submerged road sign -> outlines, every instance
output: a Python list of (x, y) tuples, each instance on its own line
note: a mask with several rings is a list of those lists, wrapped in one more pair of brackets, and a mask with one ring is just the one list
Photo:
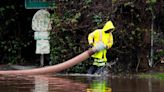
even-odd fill
[(54, 0), (25, 0), (25, 8), (28, 9), (42, 9), (47, 8), (45, 9), (49, 8), (52, 8), (54, 4)]

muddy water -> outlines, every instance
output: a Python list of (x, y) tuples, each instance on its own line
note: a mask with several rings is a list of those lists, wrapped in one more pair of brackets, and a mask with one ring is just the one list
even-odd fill
[(5, 75), (0, 75), (0, 92), (164, 92), (164, 80), (157, 79), (151, 78), (142, 78), (131, 76), (111, 76), (107, 77), (103, 76), (83, 76), (85, 75), (79, 76), (81, 75), (76, 76), (72, 75), (66, 76), (61, 75), (49, 76), (42, 75), (34, 76), (23, 76)]

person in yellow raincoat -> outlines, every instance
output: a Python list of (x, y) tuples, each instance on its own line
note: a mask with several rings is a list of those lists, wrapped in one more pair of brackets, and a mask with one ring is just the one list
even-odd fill
[(88, 35), (88, 41), (89, 45), (94, 47), (94, 49), (93, 47), (94, 51), (98, 52), (93, 55), (92, 56), (93, 60), (94, 58), (93, 64), (88, 71), (88, 74), (91, 74), (98, 73), (98, 74), (103, 71), (102, 68), (106, 65), (107, 61), (106, 55), (107, 51), (107, 49), (111, 48), (113, 44), (113, 37), (112, 32), (113, 32), (115, 28), (112, 22), (113, 21), (107, 21), (103, 28), (104, 29), (97, 29)]

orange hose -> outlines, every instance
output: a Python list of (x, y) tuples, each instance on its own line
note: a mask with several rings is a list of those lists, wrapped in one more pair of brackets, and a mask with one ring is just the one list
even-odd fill
[(56, 73), (71, 67), (87, 59), (93, 54), (96, 53), (91, 49), (88, 50), (73, 58), (69, 60), (59, 64), (51, 66), (44, 67), (40, 68), (25, 70), (14, 70), (4, 71), (0, 71), (0, 74), (10, 75), (14, 74), (13, 75), (15, 74), (20, 75), (34, 75), (45, 74)]

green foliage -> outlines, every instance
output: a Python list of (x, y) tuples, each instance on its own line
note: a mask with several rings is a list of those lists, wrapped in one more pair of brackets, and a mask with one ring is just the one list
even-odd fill
[(153, 4), (157, 2), (157, 0), (147, 0), (148, 5), (149, 4)]
[(155, 62), (156, 61), (160, 61), (160, 60), (164, 55), (164, 50), (160, 49), (156, 51), (154, 57)]
[[(20, 3), (22, 2), (14, 1), (7, 0), (2, 3), (0, 3), (4, 5), (0, 6), (0, 39), (0, 57), (1, 63), (13, 63), (11, 64), (23, 63), (24, 61), (23, 57), (22, 56), (22, 48), (26, 48), (28, 46), (32, 43), (31, 39), (28, 38), (32, 37), (31, 33), (27, 31), (26, 26), (24, 26), (29, 24), (25, 24), (21, 23), (21, 21), (25, 21), (27, 20), (23, 20), (19, 18), (22, 17), (23, 11), (22, 12), (23, 8), (21, 4)], [(12, 3), (7, 3), (7, 2), (11, 2)], [(17, 4), (18, 2), (19, 4), (19, 5)], [(24, 15), (23, 15), (24, 17), (26, 16)], [(27, 34), (28, 33), (30, 34)]]
[(18, 46), (21, 44), (17, 41), (13, 41), (15, 40), (11, 41), (7, 41), (1, 42), (1, 48), (0, 46), (2, 53), (3, 51), (6, 55), (6, 58), (11, 64), (16, 63), (17, 63), (17, 61), (21, 60), (21, 58), (20, 54), (21, 56), (20, 52), (21, 48), (20, 47), (22, 46)]
[(93, 16), (93, 21), (98, 25), (96, 26), (100, 26), (100, 24), (101, 24), (103, 20), (102, 19), (102, 12), (99, 12), (99, 13)]

